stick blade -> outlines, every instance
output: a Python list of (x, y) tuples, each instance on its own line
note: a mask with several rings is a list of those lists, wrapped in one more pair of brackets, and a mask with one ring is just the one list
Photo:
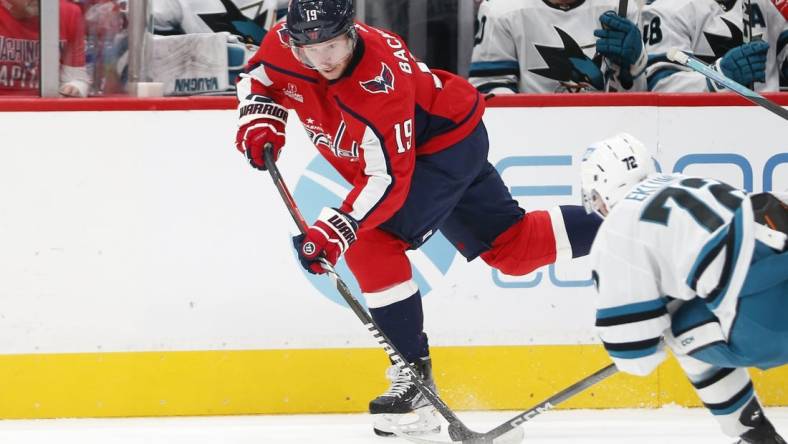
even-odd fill
[(519, 444), (523, 442), (524, 438), (524, 431), (522, 427), (516, 427), (501, 435), (494, 438), (487, 437), (485, 434), (476, 434), (475, 436), (459, 441), (453, 441), (456, 442), (460, 442), (463, 444)]
[(424, 438), (420, 436), (405, 433), (402, 431), (397, 429), (393, 429), (392, 432), (398, 437), (404, 440), (418, 444), (449, 444), (458, 443), (458, 441), (447, 441), (443, 440), (435, 439)]
[(510, 431), (492, 440), (492, 444), (518, 444), (524, 441), (524, 432), (523, 427), (516, 427)]

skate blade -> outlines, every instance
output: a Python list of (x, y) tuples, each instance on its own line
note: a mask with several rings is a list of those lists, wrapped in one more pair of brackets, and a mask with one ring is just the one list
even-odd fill
[(373, 428), (376, 435), (387, 437), (398, 435), (404, 435), (415, 436), (435, 433), (439, 433), (441, 429), (440, 421), (434, 408), (435, 407), (427, 406), (418, 409), (411, 413), (403, 414), (384, 414), (374, 415), (376, 419)]

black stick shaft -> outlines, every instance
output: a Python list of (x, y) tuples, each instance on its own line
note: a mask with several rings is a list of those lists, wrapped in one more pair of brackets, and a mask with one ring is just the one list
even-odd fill
[(751, 0), (744, 0), (742, 4), (743, 12), (742, 16), (743, 24), (743, 42), (748, 43), (753, 40), (752, 29), (752, 23), (753, 18)]
[(614, 364), (610, 364), (540, 403), (534, 407), (519, 414), (504, 423), (484, 434), (480, 442), (491, 442), (496, 438), (531, 420), (536, 416), (552, 409), (557, 405), (574, 396), (601, 381), (613, 375), (618, 371)]
[[(628, 0), (619, 0), (618, 10), (617, 12), (618, 16), (626, 18), (627, 14), (628, 6)], [(592, 60), (597, 66), (601, 66), (603, 56), (599, 53), (595, 53)], [(605, 83), (605, 89), (607, 90), (608, 83), (606, 78)], [(626, 86), (631, 88), (631, 85)]]
[[(468, 429), (456, 415), (421, 378), (412, 368), (386, 335), (380, 329), (368, 313), (353, 295), (347, 286), (329, 263), (323, 262), (324, 267), (335, 282), (337, 290), (354, 313), (362, 322), (376, 340), (384, 349), (394, 363), (402, 369), (408, 369), (407, 373), (410, 379), (448, 422), (468, 437), (481, 435)], [(271, 176), (273, 181), (289, 212), (302, 234), (306, 233), (308, 227), (284, 181), (275, 163), (273, 148), (270, 144), (266, 144), (264, 148), (265, 165)]]

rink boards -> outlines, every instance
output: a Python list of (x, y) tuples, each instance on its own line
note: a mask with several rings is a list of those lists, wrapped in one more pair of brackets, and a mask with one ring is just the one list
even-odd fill
[[(177, 101), (80, 101), (2, 102), (0, 168), (0, 418), (77, 417), (364, 411), (367, 401), (386, 386), (382, 374), (387, 359), (324, 279), (302, 274), (288, 239), (295, 229), (267, 175), (250, 168), (232, 146), (236, 120), (230, 99), (193, 99)], [(583, 260), (555, 265), (518, 279), (500, 275), (479, 261), (467, 263), (438, 235), (410, 258), (424, 298), (425, 316), (441, 394), (458, 409), (520, 409), (536, 403), (608, 362), (593, 333), (594, 295)], [(484, 116), (491, 138), (491, 159), (526, 210), (579, 202), (576, 167), (587, 144), (625, 130), (655, 148), (661, 170), (713, 176), (754, 191), (788, 188), (788, 130), (784, 121), (759, 108), (746, 106), (726, 97), (630, 96), (620, 97), (503, 99)], [(672, 360), (646, 379), (619, 375), (566, 404), (571, 407), (651, 407), (670, 403), (698, 405), (689, 385)], [(337, 205), (349, 187), (329, 171), (293, 119), (280, 167), (307, 219), (312, 219), (323, 205)], [(788, 369), (756, 373), (756, 387), (766, 404), (788, 405)], [(338, 269), (360, 297), (349, 271), (343, 264)]]

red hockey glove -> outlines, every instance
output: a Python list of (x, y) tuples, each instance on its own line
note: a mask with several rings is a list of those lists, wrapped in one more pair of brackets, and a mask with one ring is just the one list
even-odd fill
[(265, 143), (271, 143), (273, 147), (274, 160), (278, 159), (280, 151), (285, 143), (285, 129), (288, 113), (287, 109), (279, 105), (269, 98), (264, 96), (251, 94), (239, 102), (239, 121), (235, 144), (237, 149), (246, 156), (252, 166), (258, 169), (266, 170), (265, 160), (263, 154)]
[(298, 253), (299, 259), (303, 267), (312, 274), (321, 274), (326, 272), (321, 265), (320, 258), (325, 258), (333, 267), (339, 258), (356, 240), (357, 222), (350, 216), (332, 208), (323, 208), (318, 218), (313, 225), (309, 227), (306, 233), (293, 237), (293, 243)]

